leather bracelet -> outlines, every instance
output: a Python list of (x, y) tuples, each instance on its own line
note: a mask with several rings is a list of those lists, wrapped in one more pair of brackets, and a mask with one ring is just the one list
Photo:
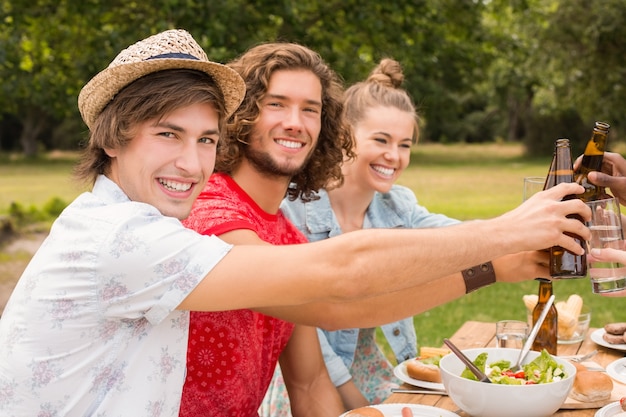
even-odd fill
[(466, 288), (466, 294), (488, 285), (495, 283), (496, 279), (495, 271), (491, 262), (488, 262), (463, 270), (462, 273)]

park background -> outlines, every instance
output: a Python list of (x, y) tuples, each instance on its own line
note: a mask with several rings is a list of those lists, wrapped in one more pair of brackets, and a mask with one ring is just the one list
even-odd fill
[[(344, 0), (210, 0), (155, 0), (150, 2), (78, 0), (0, 0), (0, 227), (0, 244), (33, 234), (45, 234), (52, 220), (81, 190), (71, 179), (71, 169), (87, 131), (79, 116), (75, 100), (81, 87), (127, 45), (165, 29), (183, 28), (192, 33), (213, 61), (228, 62), (251, 46), (266, 41), (288, 41), (302, 43), (319, 52), (348, 84), (364, 78), (382, 57), (392, 57), (403, 64), (406, 88), (415, 100), (424, 122), (419, 144), (413, 150), (412, 163), (399, 182), (413, 189), (421, 202), (431, 210), (464, 220), (496, 216), (520, 204), (523, 176), (546, 174), (556, 138), (566, 137), (571, 139), (575, 156), (581, 153), (596, 119), (611, 123), (609, 150), (624, 150), (622, 113), (626, 105), (626, 0), (398, 0), (391, 2)], [(437, 346), (466, 320), (525, 319), (521, 295), (537, 292), (536, 282), (516, 284), (496, 284), (415, 317), (420, 344)], [(593, 309), (592, 325), (600, 326), (609, 321), (626, 321), (623, 299), (608, 299), (591, 294), (588, 279), (555, 281), (557, 298), (578, 292)], [(27, 251), (8, 252), (0, 245), (0, 284), (9, 287), (31, 256)]]

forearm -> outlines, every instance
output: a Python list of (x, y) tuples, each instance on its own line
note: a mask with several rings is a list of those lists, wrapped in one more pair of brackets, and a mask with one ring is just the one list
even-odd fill
[(588, 238), (590, 233), (579, 220), (565, 218), (566, 214), (577, 212), (585, 219), (589, 217), (589, 208), (577, 199), (558, 202), (565, 194), (583, 189), (576, 184), (563, 184), (542, 193), (538, 193), (520, 207), (495, 219), (434, 229), (416, 229), (394, 230), (372, 229), (352, 232), (311, 244), (284, 246), (239, 245), (235, 247), (225, 256), (182, 304), (180, 308), (212, 311), (269, 306), (295, 305), (313, 302), (344, 302), (419, 287), (431, 281), (506, 254), (558, 245), (577, 253), (584, 251), (565, 231)]
[(288, 343), (280, 357), (280, 363), (281, 369), (291, 404), (291, 409), (293, 417), (314, 417), (337, 416), (345, 411), (340, 397), (328, 374), (321, 352), (315, 328), (304, 326), (296, 326)]
[[(449, 249), (463, 231), (453, 232), (445, 228), (440, 231), (434, 229), (412, 230), (371, 230), (354, 232), (311, 244), (284, 246), (236, 245), (225, 258), (220, 261), (180, 307), (188, 309), (214, 311), (253, 307), (296, 305), (312, 302), (344, 302), (383, 294), (422, 285), (434, 278), (441, 277), (488, 259), (488, 255), (477, 250), (467, 249), (457, 245), (452, 256)], [(473, 241), (467, 236), (466, 241)]]
[(369, 405), (369, 401), (367, 400), (356, 386), (351, 379), (337, 388), (342, 400), (345, 409), (350, 410), (361, 407)]
[(378, 326), (404, 318), (416, 315), (435, 307), (458, 298), (465, 294), (465, 285), (460, 272), (432, 280), (423, 285), (354, 301), (340, 303), (326, 302), (319, 302), (296, 306), (271, 307), (255, 309), (260, 312), (292, 322), (314, 326), (330, 331), (354, 327), (366, 328)]
[(338, 393), (335, 388), (333, 395), (337, 398), (331, 398), (331, 393), (321, 384), (314, 382), (305, 386), (297, 387), (291, 387), (289, 391), (289, 395), (291, 406), (292, 417), (317, 417), (338, 416), (346, 411)]
[[(460, 272), (434, 279), (422, 285), (350, 302), (338, 303), (319, 302), (304, 305), (268, 308), (259, 308), (260, 312), (294, 322), (306, 324), (329, 330), (335, 330), (352, 327), (375, 327), (407, 317), (413, 316), (459, 298), (465, 294), (468, 290)], [(547, 268), (548, 256), (547, 252), (531, 251), (504, 256), (493, 261), (495, 277), (498, 282), (517, 282), (538, 277), (549, 277), (549, 272)]]

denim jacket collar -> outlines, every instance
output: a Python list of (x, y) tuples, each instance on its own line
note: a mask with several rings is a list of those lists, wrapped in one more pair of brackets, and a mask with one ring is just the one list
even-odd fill
[[(327, 233), (329, 237), (335, 236), (342, 233), (336, 219), (329, 202), (328, 193), (323, 189), (318, 192), (320, 199), (311, 202), (304, 205), (306, 214), (306, 223), (309, 233)], [(396, 211), (389, 207), (389, 194), (376, 193), (368, 208), (364, 222), (363, 228), (398, 228), (409, 227)]]

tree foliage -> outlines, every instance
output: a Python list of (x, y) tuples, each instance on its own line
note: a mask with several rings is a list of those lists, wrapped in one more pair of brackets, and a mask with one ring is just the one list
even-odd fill
[(225, 63), (256, 43), (279, 40), (302, 43), (318, 51), (349, 84), (365, 77), (382, 57), (392, 57), (403, 63), (407, 88), (416, 101), (426, 122), (421, 140), (445, 142), (506, 140), (527, 142), (529, 148), (544, 153), (557, 136), (587, 136), (594, 119), (608, 120), (619, 133), (619, 112), (626, 100), (622, 46), (626, 0), (400, 0), (392, 2), (365, 2), (354, 0), (154, 0), (148, 3), (130, 0), (0, 0), (0, 77), (2, 81), (0, 124), (0, 146), (5, 149), (20, 149), (32, 156), (42, 147), (76, 147), (85, 131), (76, 109), (76, 96), (86, 81), (103, 68), (123, 47), (164, 29), (182, 27), (191, 32), (213, 60)]

